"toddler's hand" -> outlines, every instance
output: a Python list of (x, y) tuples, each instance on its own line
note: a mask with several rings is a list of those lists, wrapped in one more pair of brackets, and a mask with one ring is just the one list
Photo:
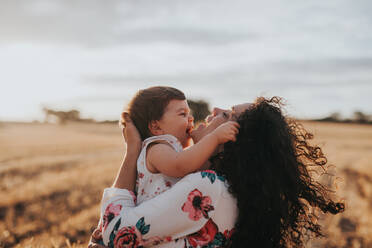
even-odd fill
[(239, 131), (238, 128), (240, 127), (238, 123), (234, 121), (229, 121), (223, 124), (222, 124), (211, 133), (211, 134), (216, 136), (218, 141), (218, 144), (222, 144), (227, 142), (230, 141), (236, 141), (236, 135), (237, 135)]

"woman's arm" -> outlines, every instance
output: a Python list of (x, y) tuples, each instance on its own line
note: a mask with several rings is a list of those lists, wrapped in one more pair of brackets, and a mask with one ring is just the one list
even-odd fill
[(137, 169), (136, 168), (136, 164), (139, 153), (137, 150), (132, 151), (128, 148), (127, 151), (125, 155), (120, 168), (118, 172), (114, 182), (112, 186), (113, 188), (126, 189), (132, 191), (134, 191), (136, 180)]
[(142, 245), (146, 246), (160, 242), (164, 242), (174, 240), (178, 238), (184, 237), (200, 230), (213, 215), (220, 199), (222, 188), (224, 184), (214, 172), (199, 172), (187, 176), (177, 183), (170, 189), (156, 197), (140, 204), (136, 206), (131, 192), (125, 189), (106, 188), (104, 192), (101, 211), (102, 221), (102, 233), (104, 244), (111, 246), (130, 244), (134, 247)]
[[(131, 192), (135, 189), (136, 175), (136, 162), (140, 152), (141, 146), (141, 141), (139, 133), (135, 126), (129, 117), (128, 113), (124, 112), (122, 114), (122, 118), (125, 124), (122, 130), (122, 134), (124, 139), (126, 143), (126, 151), (120, 168), (113, 184), (112, 187), (115, 188), (130, 190)], [(106, 247), (102, 245), (102, 234), (100, 229), (98, 226), (93, 232), (88, 245), (89, 248), (103, 248)], [(99, 227), (102, 224), (100, 219)]]
[[(137, 247), (142, 246), (147, 247), (164, 242), (172, 241), (179, 247), (176, 241), (179, 237), (179, 242), (183, 243), (185, 238), (192, 234), (197, 232), (201, 235), (210, 229), (205, 229), (208, 223), (212, 225), (212, 233), (219, 228), (219, 232), (232, 229), (236, 218), (236, 203), (232, 197), (228, 194), (224, 179), (212, 171), (204, 171), (191, 174), (183, 178), (170, 189), (156, 197), (142, 203), (138, 206), (135, 206), (135, 202), (131, 192), (125, 189), (106, 188), (104, 193), (101, 211), (103, 215), (102, 222), (103, 224), (102, 229), (104, 238), (102, 241), (102, 233), (96, 230), (93, 234), (89, 247), (104, 248), (103, 243), (110, 247), (118, 246), (121, 247)], [(205, 241), (208, 243), (211, 242), (209, 235)], [(225, 223), (218, 227), (213, 223)]]
[(116, 188), (125, 189), (133, 191), (135, 187), (136, 177), (137, 176), (136, 163), (138, 157), (141, 149), (141, 141), (139, 133), (137, 129), (129, 117), (128, 113), (122, 112), (122, 117), (125, 121), (125, 126), (122, 130), (123, 136), (126, 142), (126, 152), (121, 166), (112, 187)]

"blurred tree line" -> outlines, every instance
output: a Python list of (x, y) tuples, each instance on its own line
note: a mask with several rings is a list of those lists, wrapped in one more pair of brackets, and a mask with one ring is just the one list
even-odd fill
[[(80, 111), (74, 109), (66, 111), (62, 111), (56, 110), (49, 108), (45, 107), (41, 110), (43, 110), (45, 116), (44, 123), (55, 123), (63, 125), (69, 122), (80, 122), (103, 123), (117, 123), (119, 120), (111, 120), (113, 121), (108, 120), (99, 122), (93, 119), (85, 119), (80, 117)], [(188, 100), (189, 107), (194, 118), (195, 123), (199, 122), (203, 120), (210, 114), (209, 105), (206, 101), (202, 100)]]
[(45, 116), (44, 121), (46, 123), (54, 123), (61, 124), (61, 125), (65, 124), (69, 121), (78, 122), (97, 122), (93, 119), (85, 119), (80, 117), (80, 111), (74, 109), (66, 111), (59, 111), (55, 110), (45, 107), (43, 107), (43, 111)]
[[(64, 124), (70, 121), (79, 122), (105, 123), (117, 123), (119, 120), (109, 120), (98, 122), (93, 119), (85, 119), (80, 117), (80, 112), (74, 109), (66, 111), (58, 111), (44, 107), (43, 111), (45, 115), (45, 123), (51, 123)], [(355, 111), (351, 118), (343, 118), (340, 113), (336, 112), (332, 113), (327, 117), (314, 120), (317, 121), (328, 122), (351, 123), (372, 124), (372, 115), (365, 114), (361, 111)], [(188, 100), (188, 104), (194, 117), (194, 122), (197, 123), (202, 121), (211, 113), (209, 104), (203, 100)]]
[(372, 124), (372, 115), (370, 115), (366, 114), (361, 111), (355, 111), (352, 116), (351, 118), (342, 118), (341, 114), (337, 112), (335, 112), (331, 114), (327, 117), (321, 119), (317, 119), (317, 121), (333, 122), (348, 123), (353, 123), (368, 124)]

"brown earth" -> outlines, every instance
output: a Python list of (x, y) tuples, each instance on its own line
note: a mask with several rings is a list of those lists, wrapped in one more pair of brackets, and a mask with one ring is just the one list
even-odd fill
[[(0, 129), (0, 247), (85, 247), (90, 235), (98, 220), (99, 214), (99, 204), (103, 188), (111, 185), (125, 150), (119, 126), (111, 124), (69, 124), (61, 126), (49, 124), (36, 124), (2, 123)], [(316, 135), (314, 142), (322, 147), (330, 164), (335, 165), (328, 170), (335, 175), (334, 182), (338, 195), (346, 202), (346, 210), (343, 214), (335, 216), (323, 216), (321, 222), (328, 237), (309, 241), (307, 247), (372, 247), (372, 126), (365, 125), (304, 122), (305, 127)], [(330, 178), (321, 178), (328, 183)]]

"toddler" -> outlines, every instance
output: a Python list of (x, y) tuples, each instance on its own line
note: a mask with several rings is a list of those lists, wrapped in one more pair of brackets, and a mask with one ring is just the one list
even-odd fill
[(193, 128), (193, 119), (184, 94), (175, 88), (158, 86), (140, 90), (133, 98), (129, 104), (128, 109), (129, 115), (140, 133), (142, 141), (142, 148), (137, 163), (137, 204), (154, 197), (169, 188), (181, 178), (190, 173), (199, 170), (207, 161), (219, 144), (235, 140), (235, 136), (238, 132), (238, 123), (230, 121), (223, 124), (209, 134), (204, 137), (196, 144), (189, 146), (191, 139), (190, 135)]

